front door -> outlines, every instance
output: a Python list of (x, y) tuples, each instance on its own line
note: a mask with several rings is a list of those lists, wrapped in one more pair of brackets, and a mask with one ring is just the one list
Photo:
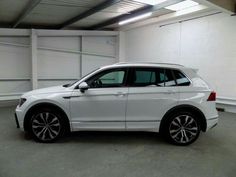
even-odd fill
[(108, 70), (102, 71), (94, 76), (93, 76), (86, 81), (90, 88), (82, 93), (79, 89), (75, 89), (72, 94), (70, 103), (72, 128), (75, 130), (125, 130), (125, 113), (126, 109), (128, 88), (125, 86), (126, 82), (127, 74), (127, 69), (110, 69)]

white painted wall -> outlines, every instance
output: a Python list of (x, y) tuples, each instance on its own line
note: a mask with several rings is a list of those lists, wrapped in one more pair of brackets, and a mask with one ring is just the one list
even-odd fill
[[(54, 85), (59, 85), (69, 81), (65, 80), (61, 81), (57, 80), (51, 81), (53, 80), (42, 80), (45, 79), (75, 79), (80, 77), (80, 68), (79, 55), (75, 53), (70, 53), (40, 49), (39, 49), (37, 53), (38, 53), (38, 63), (37, 67), (38, 73), (38, 78), (40, 79), (38, 85), (39, 88), (46, 87)], [(77, 51), (81, 48), (80, 47), (79, 37), (39, 37), (38, 40), (38, 47), (48, 48), (52, 48)]]
[[(113, 32), (107, 32), (95, 31), (91, 32), (81, 31), (70, 31), (62, 30), (58, 31), (38, 30), (34, 30), (37, 38), (36, 49), (37, 66), (36, 67), (38, 88), (48, 87), (49, 86), (60, 85), (71, 82), (77, 79), (91, 71), (101, 66), (115, 63), (117, 59), (117, 35)], [(30, 41), (30, 31), (25, 30), (23, 36), (17, 36), (20, 31), (16, 29), (10, 32), (13, 34), (7, 33), (5, 37), (4, 35), (9, 29), (0, 29), (0, 100), (4, 100), (6, 96), (16, 95), (27, 91), (32, 90), (32, 65)]]
[[(17, 46), (5, 45), (0, 44), (0, 75), (0, 79), (3, 79), (0, 82), (0, 95), (3, 94), (17, 93), (29, 90), (31, 89), (30, 76), (31, 78), (31, 68), (30, 51), (28, 47), (21, 47)], [(26, 45), (29, 45), (29, 38), (25, 37), (0, 37), (0, 43), (2, 42), (7, 43), (14, 43)]]
[(220, 97), (232, 98), (236, 99), (236, 36), (235, 32), (236, 26), (236, 17), (228, 16), (230, 15), (222, 13), (215, 15), (175, 24), (160, 27), (159, 24), (155, 24), (130, 30), (125, 32), (125, 55), (126, 61), (140, 61), (144, 62), (148, 61), (155, 62), (166, 62), (182, 64), (186, 66), (199, 69), (199, 74), (214, 87)]
[(94, 53), (104, 55), (106, 56), (99, 56), (83, 54), (82, 57), (82, 75), (84, 75), (88, 73), (93, 70), (97, 69), (99, 67), (106, 65), (112, 64), (116, 62), (116, 58), (113, 57), (116, 56), (117, 51), (116, 50), (116, 45), (117, 39), (114, 37), (83, 37), (82, 40), (82, 51), (86, 53)]

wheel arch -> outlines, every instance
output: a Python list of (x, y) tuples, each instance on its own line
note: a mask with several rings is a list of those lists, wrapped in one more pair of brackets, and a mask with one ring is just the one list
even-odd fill
[(29, 121), (33, 112), (38, 109), (43, 108), (50, 108), (57, 111), (61, 113), (63, 118), (64, 118), (66, 125), (66, 130), (68, 131), (72, 130), (69, 128), (71, 128), (70, 123), (68, 116), (64, 110), (57, 105), (53, 103), (45, 102), (41, 102), (43, 103), (38, 103), (30, 107), (27, 111), (25, 115), (24, 120), (23, 127), (24, 125), (24, 130), (27, 131), (29, 130)]
[(205, 116), (203, 112), (198, 108), (194, 106), (190, 105), (179, 105), (177, 106), (176, 106), (167, 111), (164, 115), (161, 121), (160, 126), (160, 132), (162, 132), (165, 125), (166, 121), (172, 114), (182, 111), (186, 111), (192, 113), (198, 117), (196, 118), (199, 118), (201, 129), (204, 133), (205, 132), (207, 128), (207, 124)]

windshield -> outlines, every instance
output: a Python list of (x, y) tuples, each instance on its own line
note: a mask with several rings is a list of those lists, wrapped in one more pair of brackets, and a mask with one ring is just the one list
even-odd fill
[(71, 83), (65, 84), (64, 83), (63, 87), (69, 87), (73, 85), (77, 82), (83, 79), (92, 73), (98, 70), (99, 69), (101, 68), (98, 68), (94, 70), (83, 76), (81, 76), (83, 77)]

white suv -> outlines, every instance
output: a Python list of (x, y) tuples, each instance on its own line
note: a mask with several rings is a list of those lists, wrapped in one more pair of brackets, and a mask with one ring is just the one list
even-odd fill
[(65, 85), (35, 90), (24, 94), (21, 98), (15, 115), (17, 126), (23, 130), (30, 133), (37, 141), (44, 142), (51, 142), (59, 138), (67, 131), (137, 131), (150, 131), (159, 132), (171, 142), (178, 145), (188, 145), (195, 141), (198, 137), (201, 131), (205, 132), (216, 125), (218, 121), (218, 116), (215, 105), (216, 94), (201, 77), (199, 77), (193, 69), (187, 68), (180, 65), (172, 64), (142, 63), (120, 63), (102, 67), (90, 73), (79, 80), (73, 83)]

